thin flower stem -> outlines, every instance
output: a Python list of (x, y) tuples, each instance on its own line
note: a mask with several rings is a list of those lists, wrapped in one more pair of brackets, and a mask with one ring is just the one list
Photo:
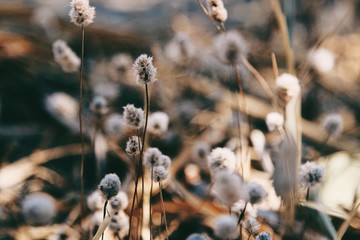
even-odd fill
[[(202, 3), (201, 0), (197, 0), (198, 3), (207, 17), (211, 20), (212, 23), (218, 31), (220, 33), (224, 32), (223, 31), (223, 29), (217, 25), (215, 21), (209, 14), (206, 8)], [(225, 31), (225, 27), (223, 25), (223, 27)]]
[(242, 239), (242, 226), (241, 222), (243, 219), (245, 215), (246, 207), (247, 209), (248, 202), (246, 202), (244, 208), (240, 214), (238, 221), (238, 225), (240, 225), (240, 239)]
[(149, 221), (150, 223), (149, 222), (150, 234), (150, 239), (152, 239), (152, 213), (151, 215), (152, 211), (152, 201), (151, 201), (153, 189), (153, 167), (152, 164), (150, 169), (151, 173), (151, 182), (150, 189), (149, 204), (150, 202), (149, 211)]
[(83, 220), (84, 214), (84, 160), (85, 156), (84, 147), (84, 140), (83, 133), (82, 118), (83, 98), (83, 78), (84, 58), (84, 42), (85, 30), (84, 26), (82, 26), (81, 31), (81, 55), (80, 76), (80, 83), (79, 92), (80, 96), (79, 115), (79, 126), (80, 130), (81, 150), (81, 164), (80, 171), (81, 181), (80, 202), (80, 219), (81, 237), (83, 237), (82, 218)]
[(306, 197), (306, 201), (309, 201), (310, 191), (310, 187), (307, 188)]
[(129, 239), (131, 236), (132, 220), (133, 213), (135, 204), (135, 199), (137, 196), (138, 183), (139, 173), (137, 165), (135, 160), (135, 156), (133, 155), (132, 154), (132, 159), (135, 163), (135, 172), (136, 170), (135, 177), (135, 187), (133, 196), (131, 209), (129, 221), (129, 229), (128, 233)]
[(162, 186), (162, 181), (159, 181), (159, 187), (160, 191), (159, 189), (160, 194), (161, 206), (163, 213), (164, 221), (166, 232), (166, 239), (168, 239), (169, 235), (168, 227), (167, 224), (166, 213), (164, 203), (162, 191), (163, 187)]
[[(106, 200), (104, 204), (103, 215), (103, 221), (105, 219), (106, 215), (106, 210), (108, 202), (108, 200)], [(102, 240), (104, 239), (104, 232), (102, 235)]]

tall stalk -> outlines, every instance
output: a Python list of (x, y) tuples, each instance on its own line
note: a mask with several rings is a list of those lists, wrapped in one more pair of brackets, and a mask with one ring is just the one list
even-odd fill
[[(162, 181), (159, 181), (159, 190), (160, 194), (161, 206), (163, 212), (162, 215), (164, 217), (164, 221), (166, 232), (166, 239), (168, 239), (169, 235), (168, 227), (167, 224), (166, 213), (164, 203), (162, 191), (163, 187), (162, 186)], [(162, 221), (161, 222), (162, 224)]]

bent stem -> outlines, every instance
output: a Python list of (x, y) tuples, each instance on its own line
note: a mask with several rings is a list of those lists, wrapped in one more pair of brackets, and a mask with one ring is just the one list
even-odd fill
[(160, 191), (159, 189), (160, 194), (161, 206), (163, 213), (164, 221), (166, 232), (166, 239), (168, 239), (169, 235), (168, 227), (167, 224), (166, 213), (164, 203), (162, 191), (163, 187), (162, 189), (162, 181), (159, 181), (159, 187)]
[(247, 209), (248, 202), (246, 202), (244, 208), (240, 214), (239, 217), (238, 221), (238, 225), (240, 225), (240, 236), (242, 240), (242, 226), (241, 222), (243, 219), (245, 215), (246, 207)]
[(85, 30), (84, 26), (82, 26), (81, 31), (81, 55), (80, 76), (80, 84), (79, 91), (80, 95), (79, 116), (80, 139), (81, 141), (81, 164), (80, 171), (81, 181), (80, 202), (80, 221), (81, 235), (83, 238), (82, 218), (83, 220), (84, 212), (84, 160), (85, 156), (84, 147), (83, 128), (82, 123), (82, 118), (83, 98), (83, 78), (84, 58), (84, 38)]
[[(105, 219), (106, 215), (106, 210), (108, 202), (108, 200), (106, 200), (104, 204), (103, 215), (103, 221)], [(104, 239), (104, 233), (102, 233), (102, 240)]]

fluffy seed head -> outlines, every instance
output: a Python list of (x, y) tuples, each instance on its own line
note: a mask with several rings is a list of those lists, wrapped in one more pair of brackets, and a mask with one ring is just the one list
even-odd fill
[(254, 182), (247, 185), (246, 188), (248, 196), (249, 202), (252, 204), (260, 203), (267, 195), (267, 194), (264, 188), (259, 184)]
[(269, 131), (274, 131), (274, 130), (282, 128), (284, 123), (284, 119), (283, 115), (277, 112), (271, 112), (266, 115), (266, 119), (265, 119), (267, 127), (268, 127)]
[(230, 149), (226, 148), (222, 148), (218, 147), (218, 148), (213, 149), (209, 155), (208, 156), (208, 165), (210, 172), (212, 176), (216, 176), (220, 171), (227, 170), (230, 172), (234, 171), (236, 167), (236, 157), (235, 155)]
[(90, 104), (90, 109), (95, 113), (100, 115), (104, 115), (104, 114), (108, 113), (109, 110), (108, 105), (108, 101), (102, 96), (95, 96), (92, 100)]
[(136, 136), (131, 136), (133, 137), (130, 137), (126, 144), (126, 153), (128, 153), (130, 155), (135, 155), (139, 154), (141, 147), (141, 139)]
[(341, 115), (337, 113), (334, 113), (326, 115), (321, 123), (321, 124), (328, 133), (335, 137), (339, 136), (343, 130), (343, 119)]
[(142, 54), (136, 59), (134, 65), (133, 63), (133, 68), (136, 78), (136, 82), (139, 84), (148, 84), (153, 82), (157, 80), (156, 77), (157, 70), (153, 65), (152, 60), (153, 62), (153, 57), (151, 57), (145, 54)]
[(117, 213), (112, 216), (109, 226), (110, 229), (115, 232), (119, 231), (123, 232), (127, 232), (129, 229), (129, 218), (126, 214), (126, 213), (122, 211), (118, 211)]
[(114, 137), (112, 138), (119, 139), (123, 135), (126, 127), (126, 123), (122, 115), (115, 113), (114, 113), (107, 116), (104, 122), (104, 130), (107, 136)]
[(133, 59), (130, 55), (122, 53), (120, 53), (113, 56), (110, 62), (108, 70), (110, 77), (113, 81), (117, 81), (124, 80), (121, 78), (125, 78), (127, 77), (127, 73), (131, 68), (133, 63)]
[(242, 61), (242, 57), (247, 57), (249, 49), (248, 48), (248, 44), (240, 33), (236, 31), (228, 31), (228, 32), (220, 34), (215, 40), (215, 46), (216, 52), (220, 60), (224, 62), (226, 64), (237, 64), (241, 62)]
[(323, 73), (327, 73), (331, 71), (334, 67), (335, 63), (335, 59), (334, 55), (330, 50), (323, 48), (319, 48), (317, 49), (311, 50), (308, 57), (310, 63), (318, 72)]
[(228, 14), (226, 8), (225, 8), (222, 0), (207, 0), (207, 6), (209, 14), (213, 17), (213, 19), (217, 21), (222, 23), (225, 22), (228, 16)]
[(166, 169), (170, 169), (169, 168), (171, 164), (171, 160), (170, 157), (166, 156), (167, 155), (163, 155), (160, 157), (160, 161), (161, 165), (162, 166)]
[(117, 211), (121, 210), (125, 210), (127, 207), (129, 202), (128, 197), (125, 192), (121, 191), (117, 194), (117, 195), (110, 198), (109, 203), (110, 209), (109, 207), (109, 211), (113, 216)]
[(71, 22), (80, 27), (84, 27), (92, 23), (95, 16), (95, 8), (90, 6), (89, 4), (89, 0), (72, 0), (70, 4), (71, 5), (71, 9), (69, 15), (71, 19)]
[(101, 192), (103, 197), (107, 200), (108, 200), (112, 197), (117, 195), (119, 191), (121, 183), (119, 177), (114, 173), (110, 174), (107, 174), (101, 181), (98, 187), (98, 188)]
[(33, 193), (26, 196), (22, 203), (21, 210), (23, 216), (26, 222), (31, 225), (36, 226), (40, 226), (50, 224), (56, 215), (57, 211), (56, 212), (55, 202), (53, 198), (49, 195), (44, 193)]
[(156, 135), (160, 136), (166, 133), (168, 129), (169, 121), (169, 116), (164, 112), (155, 112), (151, 114), (150, 114), (148, 122), (148, 131), (153, 134)]
[(210, 144), (206, 143), (208, 142), (198, 141), (193, 145), (192, 150), (191, 156), (192, 160), (201, 166), (201, 167), (206, 168), (207, 166), (207, 156), (209, 155), (211, 148)]
[(286, 105), (290, 100), (300, 94), (300, 87), (298, 78), (295, 76), (287, 73), (283, 73), (276, 79), (275, 84), (275, 90), (277, 97), (280, 102), (281, 103)]
[(314, 162), (305, 162), (307, 163), (301, 165), (300, 170), (300, 183), (304, 188), (308, 188), (317, 184), (318, 183), (322, 182), (324, 178), (324, 168)]
[(154, 166), (153, 169), (153, 181), (155, 182), (159, 182), (165, 180), (169, 174), (169, 172), (165, 167), (161, 165), (162, 166)]
[(162, 163), (161, 159), (162, 155), (161, 151), (157, 148), (148, 148), (144, 153), (144, 165), (150, 168), (153, 167), (157, 166), (161, 166), (162, 164)]
[(250, 138), (254, 148), (255, 153), (259, 156), (258, 157), (262, 158), (264, 153), (266, 141), (265, 136), (262, 131), (258, 130), (259, 129), (255, 129), (251, 131)]
[(226, 171), (221, 171), (217, 176), (215, 180), (215, 186), (216, 195), (220, 201), (221, 202), (227, 206), (231, 206), (235, 203), (241, 199), (247, 199), (247, 195), (245, 187), (241, 177), (233, 173), (230, 173)]
[(136, 108), (133, 104), (129, 104), (124, 107), (124, 114), (123, 112), (124, 118), (125, 120), (128, 125), (134, 128), (138, 129), (144, 126), (144, 111), (140, 108)]
[(251, 217), (249, 217), (245, 219), (244, 226), (245, 230), (251, 235), (255, 235), (260, 229), (261, 227), (260, 225), (255, 218)]
[(63, 71), (68, 73), (77, 72), (79, 69), (81, 61), (79, 57), (75, 54), (65, 41), (59, 39), (54, 42), (52, 46), (53, 53), (55, 62), (59, 64)]
[(215, 235), (221, 239), (231, 239), (236, 238), (238, 234), (237, 231), (237, 220), (236, 218), (232, 216), (225, 215), (217, 218), (216, 217), (215, 223), (215, 227), (214, 232), (215, 230)]
[(208, 240), (208, 239), (205, 235), (196, 233), (194, 233), (190, 235), (185, 239), (188, 240)]
[(256, 240), (272, 240), (272, 237), (269, 232), (261, 232), (256, 238)]
[(104, 204), (104, 200), (100, 191), (98, 190), (96, 190), (87, 197), (87, 204), (90, 210), (93, 211), (101, 210), (103, 208)]
[(186, 66), (193, 57), (194, 57), (195, 53), (195, 48), (189, 37), (185, 34), (181, 33), (177, 33), (175, 37), (165, 46), (165, 53), (166, 57), (170, 59), (171, 61), (180, 66)]

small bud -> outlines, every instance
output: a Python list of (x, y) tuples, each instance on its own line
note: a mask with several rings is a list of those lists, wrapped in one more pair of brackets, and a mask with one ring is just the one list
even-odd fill
[(108, 106), (108, 102), (105, 97), (99, 96), (95, 96), (91, 102), (90, 105), (91, 112), (92, 111), (97, 114), (102, 115), (103, 115), (109, 112)]
[(218, 56), (221, 61), (227, 64), (238, 64), (242, 61), (242, 57), (246, 58), (248, 54), (249, 49), (248, 48), (248, 44), (240, 33), (236, 31), (228, 31), (228, 32), (220, 34), (215, 40), (215, 46), (216, 52)]
[(70, 4), (71, 5), (71, 9), (69, 15), (71, 19), (71, 22), (80, 27), (83, 27), (88, 25), (92, 23), (95, 16), (95, 9), (94, 7), (90, 7), (89, 2), (89, 0), (72, 0)]
[(116, 174), (112, 173), (113, 174), (107, 174), (101, 181), (98, 187), (98, 188), (101, 192), (103, 197), (107, 200), (108, 200), (112, 197), (117, 195), (119, 191), (121, 183), (119, 178)]
[(160, 136), (166, 133), (168, 129), (169, 121), (169, 116), (164, 112), (155, 112), (151, 114), (150, 114), (148, 122), (148, 131), (153, 134), (156, 135)]
[(324, 177), (324, 168), (314, 162), (305, 162), (307, 163), (301, 165), (300, 170), (300, 181), (301, 185), (305, 188), (308, 188), (313, 186), (323, 181)]
[(142, 54), (136, 59), (134, 64), (133, 65), (133, 69), (135, 73), (136, 78), (136, 82), (139, 84), (148, 84), (153, 82), (157, 80), (156, 77), (157, 70), (153, 65), (152, 60), (153, 62), (153, 58), (145, 54)]
[(215, 223), (215, 227), (214, 232), (215, 230), (215, 235), (221, 239), (233, 239), (237, 237), (238, 236), (237, 225), (237, 220), (236, 218), (232, 216), (225, 215), (217, 218), (216, 217)]
[(126, 146), (126, 153), (128, 153), (130, 155), (136, 155), (140, 153), (141, 145), (141, 140), (140, 138), (136, 136), (133, 136), (127, 141)]
[(160, 166), (161, 164), (161, 159), (162, 155), (161, 151), (157, 148), (148, 148), (144, 153), (143, 160), (144, 158), (144, 165), (150, 168), (156, 166)]
[(153, 169), (153, 181), (155, 182), (159, 182), (164, 180), (168, 177), (169, 173), (169, 172), (165, 167), (161, 165), (162, 166), (154, 166)]
[(208, 165), (210, 172), (212, 176), (215, 176), (220, 172), (224, 170), (229, 170), (227, 171), (232, 172), (235, 170), (236, 166), (236, 157), (234, 153), (230, 150), (227, 148), (222, 148), (218, 147), (218, 148), (213, 149), (209, 155), (208, 156)]
[(140, 108), (136, 108), (133, 104), (129, 104), (124, 107), (124, 118), (127, 124), (132, 127), (138, 129), (140, 129), (144, 124), (144, 111)]
[(209, 14), (213, 17), (213, 19), (219, 22), (223, 23), (227, 20), (228, 14), (226, 8), (225, 8), (222, 0), (207, 0), (207, 6)]
[(269, 232), (261, 232), (256, 238), (256, 240), (272, 240), (272, 238)]
[(300, 94), (300, 87), (298, 78), (295, 76), (287, 73), (283, 73), (278, 77), (277, 78), (275, 82), (275, 90), (277, 97), (280, 102), (281, 103), (286, 105), (289, 101)]
[(52, 46), (54, 57), (55, 62), (59, 64), (64, 72), (70, 73), (78, 71), (80, 66), (81, 62), (80, 58), (78, 57), (66, 43), (65, 41), (61, 40), (56, 40), (53, 44)]
[(246, 186), (249, 202), (252, 204), (260, 203), (267, 195), (266, 191), (265, 190), (260, 184), (256, 183), (251, 183)]
[(277, 112), (271, 112), (266, 115), (266, 124), (269, 130), (269, 131), (273, 131), (282, 128), (284, 123), (284, 119), (283, 115)]

